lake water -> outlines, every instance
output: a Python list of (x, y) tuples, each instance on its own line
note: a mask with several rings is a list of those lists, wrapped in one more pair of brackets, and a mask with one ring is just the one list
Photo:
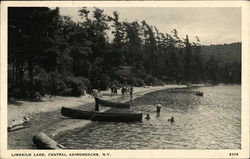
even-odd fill
[[(79, 128), (65, 132), (55, 137), (58, 142), (69, 148), (76, 149), (209, 149), (213, 150), (222, 149), (241, 149), (241, 86), (213, 86), (211, 87), (204, 87), (193, 89), (188, 89), (168, 90), (151, 93), (134, 100), (134, 106), (130, 109), (133, 111), (140, 111), (145, 114), (146, 111), (150, 111), (150, 120), (143, 119), (143, 122), (129, 123), (120, 123), (94, 122), (87, 128)], [(162, 107), (160, 116), (156, 116), (156, 110), (155, 105), (156, 101), (162, 102)], [(193, 95), (193, 91), (204, 91), (204, 96), (202, 97)], [(174, 123), (167, 122), (170, 117), (176, 118)]]

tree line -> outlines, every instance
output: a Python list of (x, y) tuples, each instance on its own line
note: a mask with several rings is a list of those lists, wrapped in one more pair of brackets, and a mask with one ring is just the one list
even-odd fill
[[(27, 97), (33, 99), (37, 96), (46, 94), (72, 96), (80, 96), (84, 90), (89, 91), (93, 89), (105, 90), (113, 83), (119, 85), (126, 84), (135, 86), (152, 85), (159, 85), (172, 83), (176, 84), (195, 83), (202, 83), (206, 82), (213, 83), (240, 83), (241, 79), (241, 62), (236, 62), (226, 63), (211, 55), (206, 59), (202, 53), (203, 46), (201, 45), (198, 36), (196, 42), (190, 42), (188, 34), (184, 39), (179, 38), (177, 30), (174, 29), (170, 34), (161, 32), (154, 26), (149, 25), (145, 20), (141, 21), (121, 21), (118, 12), (114, 11), (112, 15), (106, 15), (102, 9), (96, 8), (90, 10), (87, 8), (82, 8), (78, 11), (81, 18), (80, 22), (75, 22), (69, 17), (60, 15), (59, 8), (53, 9), (42, 7), (8, 7), (8, 93), (9, 97)], [(112, 31), (113, 39), (107, 34), (108, 31)]]

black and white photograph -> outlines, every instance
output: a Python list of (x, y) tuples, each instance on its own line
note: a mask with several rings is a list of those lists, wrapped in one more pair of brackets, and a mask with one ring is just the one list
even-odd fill
[[(248, 155), (240, 152), (248, 147), (241, 141), (248, 131), (249, 137), (249, 125), (242, 116), (249, 115), (249, 102), (248, 91), (243, 91), (243, 86), (249, 86), (249, 81), (244, 80), (242, 71), (247, 66), (243, 64), (243, 21), (243, 8), (239, 6), (205, 6), (201, 7), (193, 6), (183, 7), (163, 5), (155, 6), (109, 6), (87, 5), (81, 4), (72, 6), (59, 5), (23, 6), (7, 5), (6, 25), (7, 29), (6, 47), (6, 98), (5, 116), (6, 126), (1, 128), (6, 134), (6, 151), (13, 151), (10, 157), (71, 157), (84, 158), (89, 157), (110, 158), (114, 157), (111, 151), (104, 151), (100, 154), (97, 150), (227, 150), (225, 156), (236, 158)], [(50, 153), (32, 154), (28, 150), (59, 150), (60, 153)], [(79, 153), (64, 153), (65, 150), (79, 150)], [(18, 152), (14, 150), (25, 150), (29, 153)], [(248, 126), (245, 132), (243, 122)], [(168, 158), (167, 154), (161, 158)]]

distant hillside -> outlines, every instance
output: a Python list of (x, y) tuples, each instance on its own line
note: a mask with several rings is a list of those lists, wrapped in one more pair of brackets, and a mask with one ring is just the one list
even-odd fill
[(209, 59), (210, 56), (213, 56), (218, 60), (225, 63), (237, 62), (241, 62), (241, 43), (237, 42), (239, 43), (224, 44), (216, 45), (206, 45), (202, 46), (202, 53), (201, 51), (202, 56), (206, 59)]

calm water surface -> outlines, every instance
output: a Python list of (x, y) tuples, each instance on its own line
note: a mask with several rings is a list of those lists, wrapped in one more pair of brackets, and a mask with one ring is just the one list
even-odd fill
[[(214, 86), (212, 87), (204, 87), (188, 90), (184, 89), (174, 90), (175, 91), (168, 90), (151, 93), (139, 98), (134, 101), (134, 107), (130, 108), (133, 111), (139, 111), (143, 113), (145, 118), (145, 112), (149, 109), (151, 119), (140, 122), (132, 123), (120, 123), (94, 122), (87, 128), (78, 128), (64, 133), (57, 136), (56, 140), (67, 147), (74, 149), (241, 149), (241, 86)], [(161, 116), (156, 116), (154, 103), (159, 100), (162, 104)], [(191, 92), (198, 90), (204, 92), (204, 97), (196, 96)], [(171, 123), (167, 121), (172, 115), (175, 119), (175, 123)]]

